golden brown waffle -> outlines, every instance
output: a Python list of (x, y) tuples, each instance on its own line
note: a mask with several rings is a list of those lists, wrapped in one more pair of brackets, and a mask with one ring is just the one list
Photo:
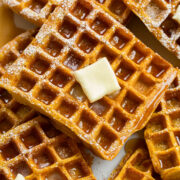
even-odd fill
[(75, 180), (79, 179), (86, 180), (95, 180), (91, 170), (84, 159), (82, 155), (75, 142), (71, 139), (57, 130), (50, 124), (46, 118), (39, 116), (32, 120), (25, 123), (13, 129), (4, 135), (0, 139), (0, 179), (2, 180), (6, 179), (10, 180), (15, 179), (18, 173), (22, 174), (28, 180), (53, 180), (57, 179), (70, 180)]
[[(29, 107), (24, 105), (20, 104), (14, 99), (12, 97), (5, 89), (1, 88), (0, 89), (0, 136), (16, 126), (21, 123), (28, 120), (32, 119), (37, 113)], [(18, 36), (13, 40), (0, 49), (0, 76), (1, 76), (6, 72), (9, 67), (20, 55), (27, 46), (32, 40), (35, 33), (34, 29), (33, 31), (29, 31)]]
[(30, 30), (26, 32), (21, 34), (16, 37), (11, 41), (2, 47), (0, 49), (0, 78), (7, 70), (16, 60), (23, 52), (26, 47), (31, 43), (37, 32), (37, 30)]
[(174, 80), (170, 88), (166, 91), (165, 95), (153, 116), (147, 126), (145, 133), (145, 137), (153, 164), (155, 169), (162, 177), (162, 179), (169, 180), (175, 180), (180, 179), (180, 70), (178, 74)]
[[(52, 12), (54, 11), (55, 7), (59, 5), (60, 0), (2, 0), (4, 4), (11, 8), (12, 10), (21, 15), (26, 19), (35, 24), (39, 26), (41, 26)], [(117, 20), (122, 23), (126, 23), (129, 18), (130, 14), (130, 10), (126, 7), (122, 0), (90, 0), (94, 3), (96, 3), (102, 7), (103, 9)], [(81, 9), (78, 9), (78, 8), (82, 8), (80, 7), (79, 6), (76, 11), (82, 13), (82, 19), (86, 12), (81, 12)]]
[(143, 148), (139, 148), (134, 152), (133, 153), (131, 152), (127, 153), (123, 160), (121, 162), (119, 166), (112, 175), (112, 178), (108, 179), (119, 180), (155, 180), (152, 175), (153, 175), (153, 168), (151, 160), (148, 153), (147, 149)]
[(147, 27), (164, 46), (172, 52), (176, 54), (176, 55), (180, 60), (180, 24), (177, 22), (172, 18), (176, 11), (177, 7), (180, 2), (179, 0), (123, 0), (129, 8), (130, 9), (140, 18)]
[[(1, 86), (5, 88), (14, 95), (15, 99), (30, 106), (53, 119), (54, 125), (70, 136), (74, 137), (78, 136), (82, 141), (98, 155), (106, 159), (113, 159), (117, 154), (128, 137), (138, 130), (143, 128), (154, 110), (159, 103), (164, 92), (171, 82), (176, 74), (176, 70), (166, 61), (142, 43), (130, 32), (126, 28), (105, 12), (96, 4), (87, 0), (71, 0), (64, 2), (57, 8), (49, 19), (43, 26), (33, 42), (28, 47), (14, 65), (9, 68), (8, 72), (1, 80)], [(106, 96), (100, 100), (92, 104), (89, 103), (73, 76), (73, 71), (84, 67), (96, 61), (100, 57), (104, 56), (108, 58), (116, 75), (121, 88), (120, 91), (110, 96)], [(80, 12), (87, 12), (83, 17)], [(62, 10), (61, 6), (65, 7)], [(81, 11), (77, 8), (80, 7)]]
[[(37, 179), (45, 178), (48, 180), (55, 180), (55, 178), (74, 179), (78, 179), (82, 177), (85, 179), (95, 179), (91, 172), (89, 168), (82, 157), (76, 144), (71, 140), (54, 128), (51, 124), (47, 122), (47, 119), (41, 117), (37, 117), (37, 113), (33, 110), (27, 106), (17, 103), (5, 89), (0, 89), (0, 180), (15, 179), (16, 175), (19, 173), (25, 176), (28, 176), (27, 179)], [(26, 47), (32, 40), (36, 32), (35, 30), (24, 33), (16, 37), (16, 38), (0, 49), (0, 70), (2, 76), (7, 70), (20, 55)], [(30, 162), (28, 158), (32, 158), (33, 152), (31, 155), (31, 151), (34, 151), (34, 154), (41, 153), (41, 148), (43, 152), (45, 148), (46, 149), (50, 149), (49, 154), (43, 154), (42, 158), (34, 162), (38, 165), (35, 169), (32, 162)], [(27, 123), (18, 126), (19, 124), (31, 119), (36, 116), (37, 118)], [(53, 160), (46, 159), (46, 155), (50, 157), (58, 157)], [(42, 160), (42, 164), (38, 163)], [(51, 166), (52, 166), (47, 168), (44, 166)], [(54, 163), (57, 165), (50, 165)], [(53, 152), (53, 146), (55, 150)], [(15, 129), (16, 125), (18, 127)], [(46, 161), (44, 163), (44, 158)]]

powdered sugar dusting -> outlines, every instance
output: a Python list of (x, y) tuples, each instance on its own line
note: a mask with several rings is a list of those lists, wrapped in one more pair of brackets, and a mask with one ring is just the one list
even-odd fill
[(27, 18), (32, 19), (34, 20), (32, 21), (38, 21), (40, 17), (39, 16), (38, 14), (34, 12), (30, 9), (28, 8), (24, 8), (24, 10), (23, 8), (21, 12), (20, 10), (20, 14), (25, 15), (23, 16), (27, 16)]
[(8, 0), (2, 0), (4, 4), (5, 4), (10, 7), (15, 7), (21, 5), (19, 4), (21, 3), (16, 0), (10, 0), (12, 1)]

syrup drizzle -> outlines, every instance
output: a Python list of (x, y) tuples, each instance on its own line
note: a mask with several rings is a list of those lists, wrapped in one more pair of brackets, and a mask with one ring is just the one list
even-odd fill
[(14, 22), (13, 16), (13, 12), (7, 8), (3, 6), (1, 0), (0, 3), (0, 28), (1, 26), (0, 31), (0, 47), (1, 47), (8, 42), (14, 38), (14, 37), (23, 32), (23, 30), (17, 27), (16, 26)]

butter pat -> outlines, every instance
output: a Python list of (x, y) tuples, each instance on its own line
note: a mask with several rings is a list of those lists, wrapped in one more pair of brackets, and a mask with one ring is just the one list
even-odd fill
[(20, 174), (17, 175), (15, 180), (25, 180), (24, 176), (23, 176)]
[(84, 92), (88, 98), (91, 103), (92, 103), (102, 98), (106, 95), (108, 95), (120, 89), (118, 82), (113, 70), (112, 70), (111, 66), (108, 61), (107, 58), (102, 58), (95, 62), (95, 63), (84, 68), (74, 72), (75, 79), (79, 82)]
[(175, 19), (180, 25), (180, 5), (179, 5), (174, 16), (173, 17), (174, 21)]

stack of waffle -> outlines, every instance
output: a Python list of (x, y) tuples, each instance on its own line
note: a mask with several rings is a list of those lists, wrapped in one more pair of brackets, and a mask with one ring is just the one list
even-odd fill
[[(170, 63), (154, 52), (134, 36), (124, 25), (129, 18), (131, 6), (128, 2), (119, 0), (42, 0), (3, 0), (4, 4), (33, 23), (39, 26), (39, 30), (28, 31), (20, 35), (0, 49), (0, 114), (0, 170), (0, 179), (15, 179), (19, 173), (27, 179), (95, 179), (90, 167), (83, 157), (76, 143), (81, 142), (99, 157), (109, 160), (115, 158), (126, 141), (131, 135), (145, 127), (145, 139), (148, 147), (139, 148), (133, 153), (129, 153), (121, 163), (119, 170), (114, 179), (138, 179), (149, 180), (157, 179), (154, 175), (154, 171), (160, 174), (163, 179), (180, 179), (180, 145), (178, 125), (180, 116), (178, 112), (180, 105), (179, 88), (179, 70), (175, 69)], [(95, 102), (90, 103), (81, 86), (74, 76), (74, 72), (95, 63), (102, 57), (106, 57), (115, 75), (120, 88), (115, 94), (107, 95)], [(147, 6), (152, 9), (157, 10), (152, 4)], [(129, 8), (125, 7), (127, 2)], [(178, 48), (174, 48), (175, 53)], [(136, 1), (131, 4), (136, 4)]]

